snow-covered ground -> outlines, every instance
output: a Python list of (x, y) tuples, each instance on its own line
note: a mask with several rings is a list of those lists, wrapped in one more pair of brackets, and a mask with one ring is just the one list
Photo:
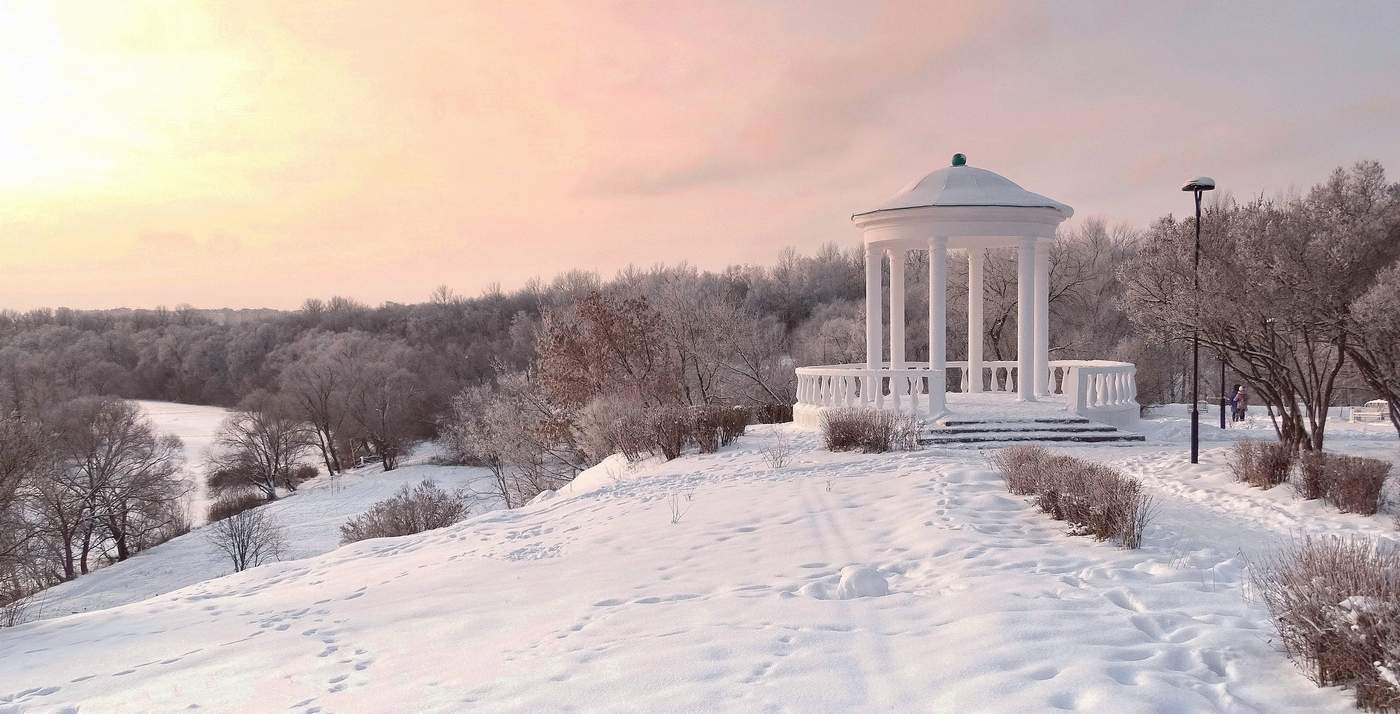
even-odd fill
[[(930, 450), (888, 455), (832, 454), (821, 450), (816, 436), (781, 427), (757, 427), (724, 452), (629, 468), (613, 459), (587, 472), (561, 493), (518, 510), (487, 512), (450, 528), (405, 538), (370, 541), (197, 584), (145, 600), (0, 631), (0, 711), (367, 711), (1198, 711), (1339, 712), (1352, 708), (1346, 691), (1317, 689), (1279, 653), (1265, 614), (1243, 596), (1246, 559), (1301, 533), (1359, 533), (1395, 540), (1391, 516), (1360, 517), (1297, 501), (1287, 486), (1264, 492), (1231, 482), (1223, 466), (1228, 444), (1210, 441), (1198, 466), (1187, 465), (1180, 418), (1150, 423), (1157, 440), (1133, 446), (1071, 448), (1069, 452), (1115, 464), (1146, 483), (1161, 509), (1141, 551), (1070, 536), (1004, 487), (980, 450)], [(1337, 425), (1328, 435), (1331, 448), (1400, 460), (1400, 444), (1392, 433)], [(786, 467), (771, 469), (763, 453), (782, 437), (794, 450)], [(283, 506), (319, 498), (308, 489)]]
[(185, 466), (184, 471), (191, 483), (187, 503), (192, 523), (199, 524), (204, 522), (208, 504), (204, 485), (205, 463), (219, 426), (229, 413), (225, 408), (154, 401), (138, 400), (137, 402), (150, 419), (158, 434), (174, 434), (182, 440), (184, 447)]
[[(262, 508), (268, 509), (285, 529), (288, 548), (282, 560), (295, 560), (323, 554), (339, 547), (340, 525), (406, 485), (413, 486), (430, 477), (447, 490), (466, 487), (475, 491), (485, 489), (482, 480), (490, 477), (485, 469), (437, 466), (426, 463), (422, 454), (402, 467), (385, 473), (376, 465), (351, 470), (332, 480), (324, 476), (302, 485), (298, 491)], [(208, 542), (203, 527), (124, 560), (44, 591), (33, 608), (38, 617), (46, 619), (133, 603), (232, 573), (231, 563)], [(473, 513), (498, 507), (498, 502), (486, 498), (473, 507)]]

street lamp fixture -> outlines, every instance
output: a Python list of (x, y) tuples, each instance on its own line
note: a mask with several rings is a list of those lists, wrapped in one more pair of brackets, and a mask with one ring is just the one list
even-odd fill
[[(1191, 451), (1190, 460), (1193, 464), (1198, 463), (1199, 453), (1199, 307), (1196, 306), (1193, 322), (1193, 355), (1191, 419)], [(1191, 179), (1182, 186), (1181, 191), (1193, 192), (1195, 201), (1195, 237), (1193, 261), (1193, 289), (1197, 305), (1200, 297), (1199, 282), (1200, 241), (1201, 223), (1201, 198), (1203, 192), (1215, 189), (1215, 181), (1211, 178), (1202, 176)]]

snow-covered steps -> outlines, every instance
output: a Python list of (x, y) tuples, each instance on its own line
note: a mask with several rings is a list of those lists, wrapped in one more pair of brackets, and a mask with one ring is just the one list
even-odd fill
[(946, 419), (940, 427), (921, 435), (918, 441), (921, 445), (963, 445), (975, 448), (1002, 446), (1030, 442), (1122, 443), (1143, 442), (1143, 435), (1124, 432), (1112, 426), (1100, 424), (1078, 417), (1041, 417), (1035, 418), (981, 419)]

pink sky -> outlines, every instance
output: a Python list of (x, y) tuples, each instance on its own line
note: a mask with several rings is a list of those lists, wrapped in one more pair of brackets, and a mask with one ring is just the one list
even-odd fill
[(422, 301), (440, 283), (466, 294), (577, 268), (609, 273), (628, 264), (689, 261), (706, 268), (773, 260), (783, 248), (858, 241), (848, 217), (947, 161), (952, 152), (1075, 207), (1078, 214), (1138, 225), (1190, 205), (1177, 188), (1186, 177), (1207, 173), (1239, 197), (1306, 188), (1335, 166), (1370, 157), (1400, 172), (1400, 3), (888, 3), (754, 3), (186, 2), (60, 3), (20, 0), (0, 6), (0, 306), (295, 306), (308, 296), (348, 295), (370, 303)]

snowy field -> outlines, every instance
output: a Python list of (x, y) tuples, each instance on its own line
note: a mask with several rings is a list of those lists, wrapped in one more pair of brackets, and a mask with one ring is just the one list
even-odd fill
[[(1142, 445), (1070, 448), (1069, 453), (1114, 464), (1144, 481), (1159, 503), (1159, 514), (1139, 552), (1072, 536), (1005, 489), (982, 451), (928, 450), (892, 455), (829, 454), (814, 436), (783, 427), (758, 427), (723, 452), (629, 468), (610, 459), (555, 496), (515, 511), (487, 512), (450, 528), (411, 537), (358, 543), (322, 554), (197, 583), (164, 595), (0, 631), (0, 711), (519, 711), (889, 711), (1352, 712), (1349, 692), (1318, 689), (1280, 654), (1263, 611), (1244, 597), (1245, 559), (1304, 533), (1359, 533), (1395, 540), (1391, 515), (1361, 517), (1298, 501), (1287, 486), (1264, 492), (1231, 482), (1224, 467), (1228, 437), (1269, 434), (1259, 423), (1224, 435), (1210, 428), (1200, 466), (1187, 465), (1182, 418), (1150, 423), (1154, 440)], [(1328, 438), (1331, 449), (1400, 460), (1400, 444), (1392, 432), (1334, 423)], [(794, 450), (786, 467), (771, 470), (762, 455), (782, 434)], [(310, 489), (278, 505), (289, 509), (331, 498)], [(427, 465), (403, 469), (397, 477), (445, 473)], [(136, 559), (165, 559), (158, 548)]]
[[(331, 481), (323, 476), (302, 486), (297, 492), (265, 507), (285, 526), (288, 548), (283, 560), (307, 558), (334, 550), (339, 544), (339, 526), (374, 503), (388, 497), (404, 485), (414, 485), (430, 477), (446, 489), (474, 486), (487, 475), (483, 469), (426, 465), (432, 449), (424, 449), (403, 466), (386, 474), (377, 465), (351, 470)], [(197, 528), (189, 534), (45, 591), (36, 606), (38, 617), (46, 619), (129, 604), (232, 573), (232, 568), (226, 558), (209, 544), (201, 528)], [(221, 408), (139, 401), (160, 433), (175, 433), (185, 442), (188, 474), (202, 495), (204, 454), (226, 412)], [(192, 501), (194, 522), (202, 523), (208, 501), (201, 495)], [(475, 505), (474, 512), (496, 507), (494, 500)]]
[(182, 440), (184, 447), (185, 471), (190, 483), (190, 493), (186, 500), (193, 524), (200, 524), (204, 522), (208, 504), (204, 486), (205, 463), (219, 426), (229, 413), (224, 408), (153, 401), (137, 400), (136, 402), (150, 419), (158, 434), (174, 434)]

